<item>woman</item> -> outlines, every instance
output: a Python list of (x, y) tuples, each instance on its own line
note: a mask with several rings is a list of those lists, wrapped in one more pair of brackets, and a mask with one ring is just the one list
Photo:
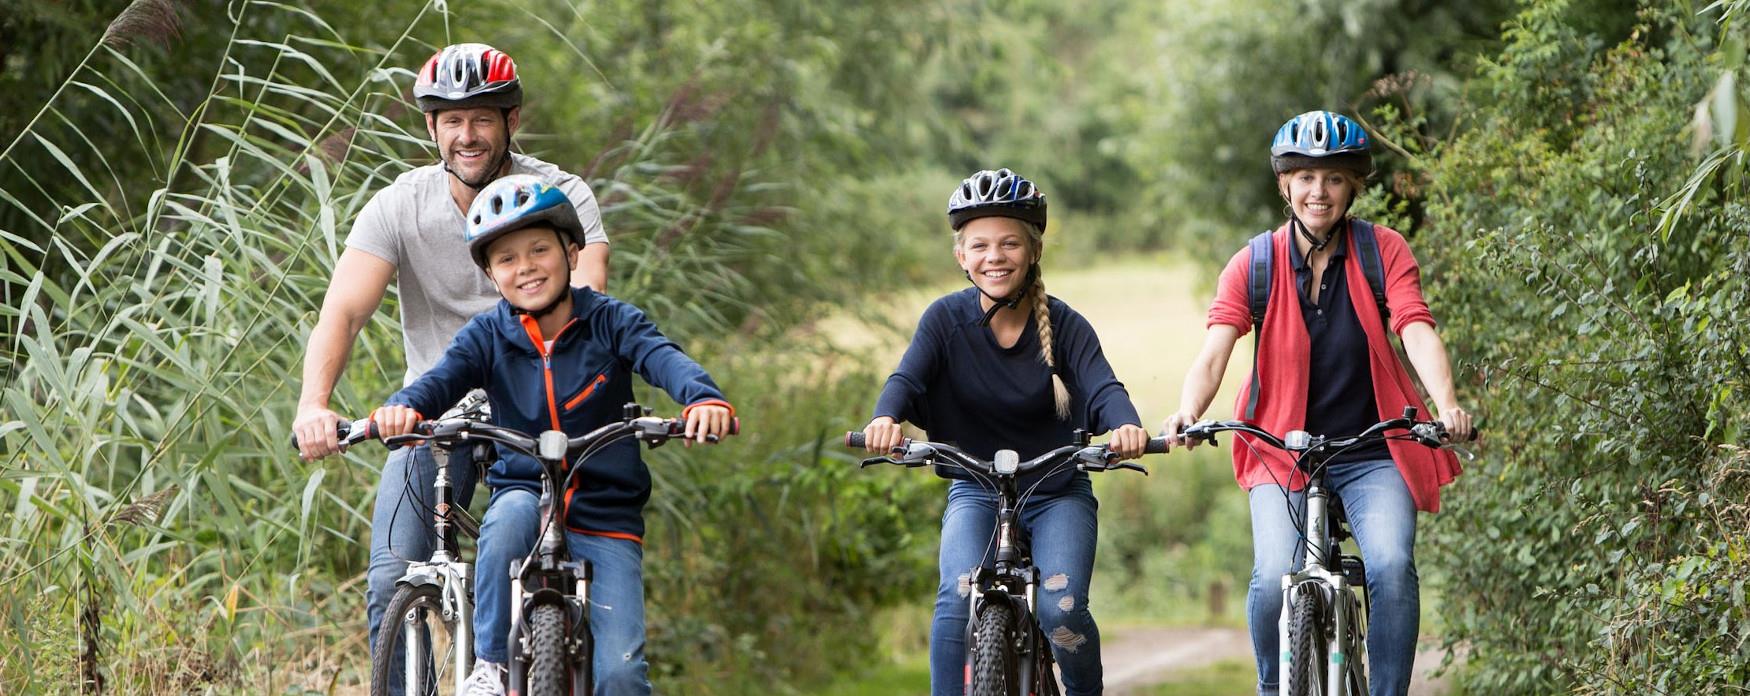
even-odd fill
[[(1288, 204), (1290, 218), (1269, 236), (1271, 292), (1257, 341), (1255, 378), (1240, 393), (1235, 412), (1276, 434), (1294, 430), (1335, 437), (1353, 435), (1382, 420), (1400, 416), (1404, 405), (1424, 406), (1385, 332), (1395, 332), (1438, 409), (1436, 415), (1455, 439), (1468, 438), (1473, 425), (1454, 393), (1448, 358), (1420, 289), (1419, 269), (1401, 234), (1354, 219), (1348, 213), (1373, 167), (1366, 134), (1351, 118), (1316, 110), (1291, 119), (1277, 132), (1270, 151), (1279, 191)], [(1325, 483), (1343, 502), (1367, 569), (1367, 589), (1371, 598), (1367, 644), (1372, 694), (1405, 694), (1410, 680), (1418, 629), (1419, 591), (1413, 556), (1416, 511), (1437, 512), (1439, 489), (1460, 472), (1452, 453), (1394, 441), (1338, 456), (1327, 470)], [(1300, 547), (1287, 500), (1299, 510), (1305, 481), (1286, 459), (1241, 446), (1232, 447), (1237, 482), (1249, 492), (1255, 561), (1246, 605), (1262, 695), (1278, 693), (1278, 619), (1282, 602), (1280, 578), (1292, 568)], [(1248, 291), (1253, 247), (1237, 252), (1224, 271), (1208, 317), (1206, 341), (1186, 377), (1179, 410), (1163, 422), (1163, 434), (1171, 441), (1203, 414), (1217, 390), (1236, 340), (1254, 326)], [(1371, 280), (1362, 260), (1376, 253), (1381, 271)], [(1372, 284), (1379, 283), (1386, 311), (1382, 314)]]
[[(1113, 433), (1109, 445), (1124, 459), (1141, 456), (1147, 438), (1134, 407), (1103, 356), (1097, 336), (1083, 317), (1045, 291), (1039, 269), (1046, 218), (1045, 196), (1031, 183), (1006, 169), (980, 171), (964, 181), (951, 196), (948, 209), (956, 259), (974, 286), (939, 298), (925, 312), (897, 371), (888, 379), (864, 434), (870, 452), (885, 453), (900, 442), (902, 420), (926, 429), (932, 439), (951, 442), (987, 461), (1000, 449), (1013, 449), (1025, 460), (1071, 442), (1074, 429)], [(1037, 616), (1060, 666), (1067, 695), (1100, 694), (1102, 683), (1098, 632), (1087, 604), (1097, 530), (1096, 503), (1086, 474), (1067, 469), (1048, 476), (1043, 472), (1019, 479), (1020, 490), (1029, 491), (1020, 516), (1033, 538), (1033, 558), (1041, 579)], [(931, 683), (934, 696), (962, 695), (966, 665), (967, 575), (975, 566), (990, 564), (996, 496), (960, 472), (939, 468), (937, 473), (951, 479), (939, 558), (940, 581), (931, 632)]]

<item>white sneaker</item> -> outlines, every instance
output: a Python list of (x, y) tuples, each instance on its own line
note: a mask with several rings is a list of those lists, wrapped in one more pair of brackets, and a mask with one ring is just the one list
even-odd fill
[(483, 660), (477, 660), (474, 669), (464, 683), (461, 696), (504, 696), (506, 670), (504, 665)]

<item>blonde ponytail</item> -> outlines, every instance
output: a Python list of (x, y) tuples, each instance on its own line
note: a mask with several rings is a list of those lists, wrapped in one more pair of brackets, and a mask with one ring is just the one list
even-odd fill
[(1046, 292), (1042, 278), (1036, 276), (1030, 292), (1031, 301), (1041, 347), (1041, 359), (1051, 371), (1055, 411), (1059, 420), (1069, 420), (1070, 397), (1067, 388), (1056, 368), (1053, 346), (1053, 335)]

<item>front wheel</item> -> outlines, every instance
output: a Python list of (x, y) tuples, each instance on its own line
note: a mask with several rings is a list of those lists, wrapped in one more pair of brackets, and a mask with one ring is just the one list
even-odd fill
[[(386, 608), (372, 655), (371, 696), (420, 696), (457, 693), (456, 683), (467, 676), (468, 669), (456, 670), (456, 645), (457, 617), (445, 618), (441, 588), (434, 585), (404, 585), (396, 591)], [(391, 689), (391, 682), (399, 682), (399, 689)], [(466, 655), (465, 661), (471, 664), (473, 655)]]
[(570, 678), (571, 670), (567, 668), (565, 644), (565, 608), (556, 604), (542, 604), (529, 613), (529, 696), (569, 696), (571, 692)]
[(1013, 606), (1005, 600), (983, 604), (980, 609), (970, 651), (971, 657), (970, 681), (968, 691), (969, 696), (1016, 696), (1016, 654)]
[(1291, 605), (1285, 609), (1291, 613), (1288, 628), (1288, 647), (1290, 654), (1288, 674), (1284, 675), (1287, 696), (1322, 696), (1325, 692), (1326, 662), (1325, 619), (1318, 593), (1310, 589), (1291, 593)]

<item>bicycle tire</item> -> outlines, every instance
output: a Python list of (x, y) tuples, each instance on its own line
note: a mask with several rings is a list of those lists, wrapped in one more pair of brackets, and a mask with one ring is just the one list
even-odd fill
[(533, 608), (529, 617), (531, 658), (528, 673), (528, 696), (567, 696), (571, 693), (567, 655), (565, 645), (567, 633), (565, 607), (555, 604), (542, 604)]
[[(372, 657), (371, 696), (433, 696), (455, 693), (454, 684), (468, 675), (452, 675), (455, 621), (443, 619), (441, 587), (433, 585), (405, 585), (397, 589), (385, 610)], [(416, 660), (427, 666), (422, 670), (429, 681), (421, 685), (403, 684), (399, 694), (388, 689), (397, 653), (401, 656), (403, 665), (408, 660)], [(414, 644), (407, 643), (409, 625), (418, 637)], [(440, 646), (441, 658), (433, 660), (433, 644)]]
[(1327, 662), (1325, 658), (1324, 617), (1316, 592), (1308, 590), (1291, 593), (1290, 620), (1288, 635), (1291, 653), (1289, 674), (1282, 676), (1286, 683), (1288, 696), (1323, 696), (1325, 688)]
[(1016, 672), (1017, 658), (1015, 651), (1013, 607), (1004, 600), (983, 604), (979, 612), (977, 628), (973, 634), (971, 682), (968, 691), (968, 696), (1017, 696)]

